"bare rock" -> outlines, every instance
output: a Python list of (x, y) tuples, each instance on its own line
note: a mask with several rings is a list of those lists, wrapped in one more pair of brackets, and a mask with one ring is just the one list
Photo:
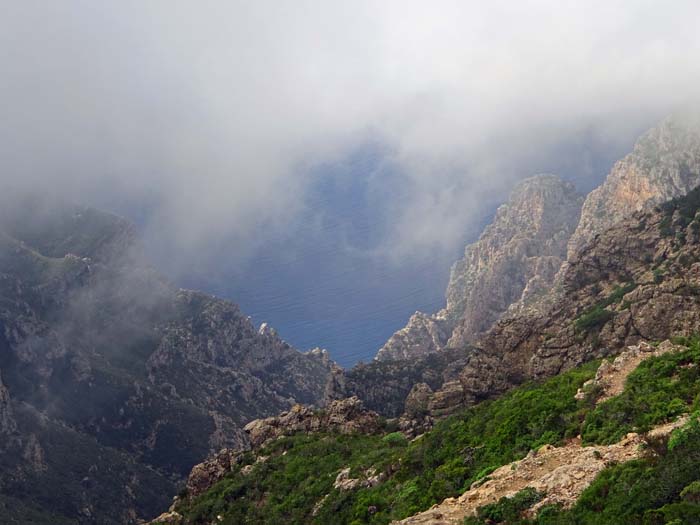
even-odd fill
[(243, 454), (240, 450), (223, 449), (212, 457), (201, 463), (194, 466), (188, 478), (186, 487), (188, 497), (195, 497), (204, 492), (220, 480), (236, 466), (241, 463)]
[(484, 231), (478, 241), (466, 247), (464, 256), (452, 268), (446, 295), (447, 305), (445, 309), (431, 316), (418, 312), (411, 317), (407, 326), (393, 335), (377, 354), (377, 359), (406, 359), (441, 350), (447, 345), (456, 346), (465, 344), (487, 329), (515, 303), (528, 304), (547, 291), (565, 258), (567, 243), (578, 222), (583, 197), (576, 192), (573, 186), (552, 175), (540, 175), (525, 180), (514, 189), (507, 203), (499, 207), (493, 221)]
[(288, 411), (282, 413), (278, 416), (251, 421), (243, 429), (248, 433), (251, 445), (255, 448), (281, 436), (302, 432), (335, 432), (343, 434), (358, 433), (372, 434), (378, 432), (381, 426), (379, 415), (375, 412), (365, 409), (362, 401), (355, 397), (332, 401), (328, 406), (321, 410), (314, 410), (304, 405), (295, 405)]
[(2, 382), (2, 378), (0, 375), (0, 435), (9, 435), (16, 431), (17, 427), (13, 414), (9, 392)]
[(573, 254), (596, 235), (638, 211), (651, 209), (655, 205), (686, 194), (700, 183), (700, 127), (697, 116), (671, 116), (641, 137), (630, 154), (616, 163), (605, 182), (589, 194), (583, 206), (580, 222), (569, 243), (569, 253)]

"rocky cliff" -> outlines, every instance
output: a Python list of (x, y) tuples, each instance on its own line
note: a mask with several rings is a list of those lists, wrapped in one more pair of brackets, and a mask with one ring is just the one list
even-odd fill
[(664, 204), (648, 212), (638, 212), (600, 234), (571, 254), (567, 264), (562, 270), (557, 289), (546, 303), (523, 314), (502, 319), (482, 339), (459, 376), (469, 403), (497, 394), (527, 379), (551, 376), (593, 358), (618, 352), (622, 347), (644, 341), (662, 340), (673, 335), (690, 335), (700, 330), (700, 251), (700, 190), (696, 189), (687, 195)]
[(0, 455), (0, 505), (8, 519), (36, 514), (39, 523), (135, 523), (138, 517), (151, 517), (175, 491), (175, 483), (187, 475), (193, 465), (221, 447), (244, 447), (248, 440), (241, 427), (251, 419), (275, 414), (298, 403), (320, 404), (337, 369), (323, 352), (298, 353), (269, 329), (257, 330), (234, 304), (205, 294), (175, 288), (143, 262), (134, 228), (125, 220), (90, 209), (21, 201), (4, 205), (0, 214), (0, 370), (0, 433), (16, 437)]
[[(542, 227), (544, 244), (537, 244), (537, 236), (531, 236), (525, 252), (535, 244), (539, 249), (537, 257), (520, 257), (524, 246), (521, 237), (497, 232), (509, 232), (519, 225), (527, 232), (538, 231), (537, 226), (557, 223), (567, 217), (563, 206), (555, 207), (548, 222), (538, 223), (526, 211), (531, 205), (536, 214), (546, 200), (562, 203), (559, 192), (553, 198), (535, 188), (516, 190), (508, 205), (502, 207), (477, 243), (467, 247), (464, 258), (454, 265), (448, 289), (447, 308), (434, 316), (415, 316), (406, 328), (396, 334), (379, 357), (391, 355), (399, 358), (447, 348), (468, 348), (475, 340), (480, 350), (471, 352), (468, 365), (458, 372), (458, 383), (452, 377), (432, 394), (452, 402), (471, 403), (495, 393), (502, 392), (528, 378), (556, 374), (560, 366), (567, 367), (597, 353), (581, 349), (581, 345), (557, 338), (538, 324), (543, 320), (569, 316), (569, 324), (579, 314), (571, 310), (572, 304), (584, 309), (593, 295), (586, 290), (579, 294), (572, 292), (578, 286), (575, 282), (591, 255), (603, 247), (611, 252), (630, 243), (649, 241), (644, 258), (649, 259), (659, 256), (649, 252), (659, 240), (647, 225), (663, 220), (653, 212), (654, 207), (675, 197), (686, 196), (700, 181), (700, 119), (692, 116), (674, 116), (666, 119), (639, 139), (630, 154), (615, 164), (604, 183), (585, 198), (576, 230), (569, 223), (557, 233)], [(606, 272), (615, 268), (618, 260), (634, 261), (627, 252), (617, 252), (598, 264), (603, 268), (593, 291), (604, 285)], [(619, 293), (637, 285), (623, 280), (616, 284), (609, 284), (604, 293)], [(608, 342), (609, 352), (635, 342), (635, 338), (626, 336)], [(449, 332), (451, 319), (456, 319), (451, 335), (438, 346), (433, 334)], [(677, 224), (666, 216), (663, 228), (667, 233)], [(548, 351), (558, 355), (548, 360), (550, 364), (544, 365), (540, 360)], [(669, 332), (653, 328), (654, 337), (666, 337)], [(541, 342), (539, 338), (547, 339), (536, 357), (535, 350)], [(532, 342), (526, 351), (521, 344), (523, 338)], [(629, 218), (637, 226), (623, 225)], [(652, 305), (668, 300), (654, 298)], [(464, 363), (459, 361), (454, 368), (462, 368)], [(675, 232), (684, 239), (687, 232)], [(650, 216), (635, 215), (647, 211)], [(519, 260), (530, 264), (512, 264)], [(520, 295), (508, 293), (520, 289)], [(597, 334), (595, 344), (602, 344)]]
[(577, 193), (572, 185), (552, 175), (540, 175), (521, 182), (513, 191), (507, 203), (499, 207), (492, 222), (484, 231), (479, 240), (465, 249), (464, 257), (453, 266), (446, 295), (447, 304), (445, 309), (431, 316), (416, 312), (405, 328), (393, 335), (376, 356), (381, 360), (413, 358), (440, 350), (447, 346), (463, 345), (485, 331), (514, 303), (527, 304), (548, 290), (557, 271), (565, 259), (567, 243), (577, 224), (583, 198)]
[(688, 114), (669, 117), (646, 133), (637, 141), (632, 152), (616, 163), (602, 185), (595, 189), (587, 196), (581, 212), (581, 219), (569, 244), (569, 250), (572, 255), (594, 236), (627, 217), (636, 211), (647, 210), (656, 205), (686, 194), (700, 183), (700, 116)]
[(656, 205), (686, 194), (700, 183), (700, 118), (695, 114), (669, 117), (641, 137), (630, 154), (616, 163), (603, 184), (591, 192), (583, 202), (572, 186), (552, 176), (539, 176), (526, 180), (514, 190), (508, 202), (499, 208), (493, 221), (484, 231), (479, 240), (465, 249), (465, 255), (453, 266), (446, 294), (447, 304), (445, 309), (433, 315), (418, 312), (412, 316), (406, 327), (396, 332), (378, 352), (377, 359), (407, 359), (443, 349), (448, 346), (462, 346), (475, 340), (484, 333), (507, 311), (512, 316), (546, 296), (563, 262), (572, 256), (594, 237), (638, 211), (649, 210)]

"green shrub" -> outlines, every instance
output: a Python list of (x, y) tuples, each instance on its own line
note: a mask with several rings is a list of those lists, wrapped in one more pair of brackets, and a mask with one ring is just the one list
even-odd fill
[(382, 442), (392, 447), (403, 447), (407, 445), (408, 441), (404, 434), (400, 432), (393, 432), (386, 435), (382, 438)]
[(610, 311), (600, 305), (596, 305), (585, 312), (575, 320), (575, 327), (577, 331), (581, 332), (600, 328), (612, 318), (615, 316), (614, 312)]
[(586, 414), (581, 433), (584, 443), (600, 443), (609, 444), (617, 441), (627, 433), (633, 431), (646, 431), (654, 425), (668, 421), (680, 414), (691, 411), (694, 404), (700, 393), (700, 344), (695, 340), (684, 340), (690, 347), (684, 351), (666, 354), (645, 360), (628, 377), (625, 388), (621, 394), (602, 403)]
[(513, 497), (502, 497), (498, 502), (486, 505), (478, 508), (476, 516), (465, 518), (464, 525), (484, 525), (488, 524), (513, 523), (520, 520), (522, 513), (543, 498), (544, 494), (537, 491), (531, 487), (527, 487), (517, 492)]
[(696, 504), (700, 503), (700, 481), (693, 481), (682, 490), (680, 494), (681, 499), (687, 502)]

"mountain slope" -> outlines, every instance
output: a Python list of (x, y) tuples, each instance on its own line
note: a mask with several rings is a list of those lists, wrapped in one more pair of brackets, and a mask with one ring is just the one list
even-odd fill
[[(322, 426), (286, 434), (232, 460), (218, 463), (213, 485), (183, 494), (170, 512), (155, 522), (188, 525), (216, 522), (229, 525), (243, 523), (360, 523), (383, 524), (407, 517), (405, 523), (458, 524), (477, 511), (486, 518), (478, 523), (514, 523), (529, 506), (540, 512), (544, 523), (579, 523), (565, 518), (569, 508), (576, 512), (589, 485), (593, 491), (622, 464), (634, 470), (640, 463), (659, 472), (661, 485), (651, 496), (628, 493), (626, 509), (612, 508), (605, 523), (642, 523), (641, 514), (668, 505), (678, 505), (684, 488), (699, 479), (697, 416), (689, 419), (683, 415), (696, 409), (700, 388), (700, 342), (686, 339), (678, 344), (642, 345), (626, 350), (615, 364), (593, 362), (545, 381), (525, 384), (492, 401), (481, 403), (441, 422), (413, 442), (386, 427), (383, 434), (341, 434)], [(512, 519), (497, 519), (497, 509), (482, 510), (484, 505), (497, 504), (504, 510), (509, 504), (498, 500), (528, 487), (538, 490), (535, 498), (528, 498)], [(690, 468), (677, 469), (681, 453), (687, 456)], [(645, 483), (641, 476), (623, 483)], [(617, 380), (624, 381), (624, 389), (616, 391)], [(604, 493), (594, 503), (605, 506)], [(691, 512), (700, 512), (697, 499)], [(593, 518), (581, 523), (597, 523)]]
[[(408, 517), (468, 490), (484, 482), (484, 492), (500, 485), (488, 482), (488, 475), (496, 469), (504, 492), (523, 482), (518, 463), (503, 467), (545, 444), (560, 447), (549, 456), (561, 467), (560, 454), (576, 459), (566, 466), (581, 471), (572, 497), (565, 501), (572, 509), (545, 508), (537, 523), (578, 523), (567, 516), (581, 507), (574, 500), (598, 472), (602, 481), (613, 474), (598, 457), (592, 471), (579, 456), (582, 445), (595, 445), (598, 455), (621, 450), (620, 459), (642, 458), (629, 464), (632, 472), (639, 464), (657, 473), (667, 484), (657, 498), (628, 497), (634, 511), (614, 507), (623, 497), (617, 494), (607, 523), (641, 523), (643, 513), (700, 513), (700, 507), (685, 507), (680, 494), (699, 477), (690, 470), (673, 474), (680, 456), (653, 434), (642, 436), (654, 426), (671, 424), (678, 416), (698, 410), (700, 345), (690, 336), (700, 331), (700, 188), (685, 193), (675, 176), (682, 172), (684, 185), (700, 178), (690, 162), (681, 165), (677, 160), (691, 157), (698, 136), (666, 123), (640, 141), (630, 159), (645, 158), (646, 164), (620, 163), (609, 180), (623, 179), (621, 166), (637, 166), (633, 187), (646, 180), (682, 196), (654, 207), (655, 197), (642, 193), (634, 206), (630, 197), (615, 216), (615, 200), (607, 190), (594, 195), (614, 221), (577, 244), (567, 235), (548, 234), (523, 246), (517, 236), (497, 236), (493, 225), (483, 246), (498, 246), (483, 259), (490, 264), (478, 278), (495, 289), (500, 282), (486, 277), (503, 272), (522, 277), (528, 253), (535, 262), (552, 257), (542, 246), (557, 248), (539, 294), (529, 295), (524, 281), (520, 293), (471, 344), (466, 322), (457, 322), (448, 341), (443, 341), (448, 315), (414, 317), (421, 331), (412, 339), (410, 327), (393, 341), (398, 345), (371, 364), (358, 367), (334, 381), (335, 391), (368, 399), (379, 412), (384, 404), (397, 416), (404, 395), (402, 418), (388, 421), (383, 435), (337, 435), (329, 428), (304, 429), (301, 433), (275, 431), (284, 436), (230, 463), (212, 487), (178, 501), (168, 519), (185, 524), (252, 521), (258, 523), (384, 523)], [(487, 505), (476, 513), (475, 524), (529, 519), (519, 514), (542, 498), (529, 492), (510, 500), (481, 499)], [(622, 387), (622, 378), (605, 391), (603, 372), (618, 365), (602, 365), (595, 382), (591, 382), (599, 358), (620, 353), (629, 344), (648, 349), (649, 360), (631, 359), (620, 369), (626, 374), (637, 365)], [(660, 355), (650, 343), (681, 335), (686, 348)], [(552, 495), (567, 489), (552, 485), (555, 471), (544, 468), (536, 474)], [(444, 523), (444, 516), (425, 514), (428, 523)], [(685, 452), (696, 466), (694, 441)], [(632, 432), (642, 435), (623, 443), (625, 434)], [(603, 495), (594, 501), (598, 508), (607, 504)], [(685, 138), (673, 141), (661, 129)], [(507, 208), (494, 224), (506, 223)], [(654, 155), (661, 155), (658, 172), (652, 161)], [(648, 455), (637, 450), (639, 443), (647, 447)], [(597, 478), (590, 487), (607, 486)], [(643, 475), (633, 481), (645, 487)]]
[(670, 116), (639, 138), (631, 153), (616, 163), (602, 185), (592, 191), (587, 197), (582, 208), (580, 221), (569, 243), (569, 252), (573, 254), (597, 234), (612, 226), (637, 211), (648, 210), (659, 204), (685, 195), (700, 183), (700, 116), (691, 114)]
[(417, 311), (405, 328), (395, 333), (376, 355), (378, 360), (402, 359), (413, 358), (444, 349), (454, 337), (468, 342), (487, 329), (515, 302), (527, 303), (546, 291), (565, 257), (567, 243), (577, 224), (583, 198), (575, 190), (572, 185), (550, 175), (540, 175), (521, 182), (513, 191), (507, 203), (498, 208), (492, 223), (484, 230), (478, 241), (466, 247), (464, 257), (453, 266), (446, 294), (447, 304), (445, 309), (430, 317)]
[(1, 452), (0, 495), (8, 502), (8, 518), (25, 513), (27, 508), (51, 508), (55, 515), (44, 522), (59, 523), (57, 516), (73, 523), (135, 523), (137, 518), (155, 515), (193, 465), (223, 446), (244, 446), (247, 438), (240, 428), (252, 418), (275, 414), (297, 402), (321, 404), (336, 366), (322, 353), (300, 354), (267, 329), (258, 332), (234, 304), (197, 292), (176, 289), (143, 262), (134, 228), (123, 219), (91, 209), (53, 205), (31, 199), (3, 205), (0, 221), (0, 370), (4, 387), (0, 385), (0, 431), (8, 437)]

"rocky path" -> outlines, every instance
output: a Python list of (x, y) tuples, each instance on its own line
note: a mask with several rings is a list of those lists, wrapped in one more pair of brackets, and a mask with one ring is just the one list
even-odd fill
[[(612, 464), (638, 459), (644, 452), (644, 436), (631, 432), (614, 445), (582, 446), (578, 438), (558, 447), (545, 445), (536, 451), (532, 451), (523, 459), (498, 468), (483, 482), (475, 482), (467, 492), (456, 498), (449, 498), (428, 510), (395, 523), (407, 525), (457, 525), (462, 523), (465, 517), (475, 514), (478, 508), (497, 501), (503, 497), (510, 497), (526, 487), (531, 487), (545, 494), (544, 498), (530, 510), (534, 513), (543, 505), (555, 504), (570, 507), (603, 469)], [(680, 348), (667, 341), (656, 347), (646, 344), (629, 347), (612, 362), (604, 361), (591, 382), (599, 387), (599, 401), (609, 398), (622, 392), (626, 378), (644, 359)], [(687, 421), (687, 416), (653, 429), (647, 434), (656, 437), (667, 435)], [(585, 388), (578, 392), (577, 397), (585, 395)]]

